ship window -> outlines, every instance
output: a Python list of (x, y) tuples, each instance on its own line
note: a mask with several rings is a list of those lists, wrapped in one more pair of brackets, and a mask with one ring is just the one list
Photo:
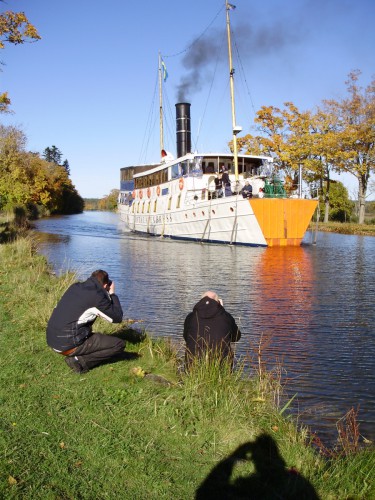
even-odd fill
[(172, 196), (170, 196), (168, 200), (168, 210), (171, 210), (172, 198)]
[(157, 199), (155, 199), (154, 204), (154, 212), (158, 211), (157, 210)]
[(187, 162), (182, 162), (180, 165), (180, 175), (184, 176), (188, 174), (189, 173), (189, 169), (188, 164)]
[(180, 176), (180, 165), (178, 164), (176, 164), (171, 167), (171, 178), (174, 179)]
[(181, 200), (181, 194), (179, 194), (177, 198), (176, 208), (180, 208)]

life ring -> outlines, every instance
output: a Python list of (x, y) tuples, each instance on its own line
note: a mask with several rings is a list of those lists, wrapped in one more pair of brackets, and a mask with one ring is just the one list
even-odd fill
[(179, 179), (179, 186), (180, 190), (182, 190), (184, 186), (184, 181), (182, 177)]
[(161, 190), (160, 186), (158, 185), (156, 189), (157, 195), (158, 196), (160, 196)]
[(134, 189), (132, 193), (132, 198), (135, 199), (136, 197), (136, 193)]
[(139, 198), (142, 199), (143, 197), (143, 190), (140, 190), (139, 193)]
[(150, 187), (148, 187), (147, 191), (147, 195), (149, 199), (151, 196), (151, 191)]

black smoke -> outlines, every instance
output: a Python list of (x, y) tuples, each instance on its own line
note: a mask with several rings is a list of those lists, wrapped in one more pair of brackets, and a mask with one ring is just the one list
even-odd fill
[[(216, 65), (222, 71), (226, 69), (229, 80), (229, 73), (227, 39), (226, 30), (212, 30), (191, 44), (181, 62), (186, 70), (177, 87), (177, 98), (179, 103), (191, 99), (192, 94), (202, 89), (204, 85), (210, 84)], [(268, 26), (253, 26), (249, 23), (242, 22), (234, 28), (232, 38), (233, 67), (236, 67), (236, 53), (238, 49), (242, 63), (250, 60), (255, 64), (259, 64), (265, 56), (272, 54), (275, 56), (287, 47), (298, 42), (300, 29), (290, 21), (287, 25), (280, 21)]]

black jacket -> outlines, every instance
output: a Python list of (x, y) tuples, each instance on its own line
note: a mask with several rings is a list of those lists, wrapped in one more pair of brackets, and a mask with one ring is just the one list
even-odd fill
[(225, 310), (223, 306), (216, 301), (208, 297), (204, 297), (195, 305), (192, 312), (187, 315), (184, 325), (184, 331), (183, 335), (186, 342), (187, 356), (187, 360), (191, 359), (195, 356), (199, 356), (208, 351), (218, 353), (221, 357), (225, 357), (231, 354), (231, 350), (230, 343), (238, 341), (241, 337), (241, 333), (237, 326), (233, 317)]
[(47, 342), (50, 347), (59, 351), (65, 351), (81, 344), (92, 334), (92, 326), (98, 315), (111, 322), (120, 323), (123, 317), (123, 312), (118, 298), (116, 294), (109, 295), (96, 278), (90, 277), (84, 282), (75, 283), (69, 287), (62, 297), (53, 311), (47, 326)]

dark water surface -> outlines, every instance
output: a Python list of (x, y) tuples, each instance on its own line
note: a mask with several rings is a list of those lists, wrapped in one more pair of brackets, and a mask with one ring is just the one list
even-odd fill
[(242, 340), (235, 346), (238, 355), (253, 355), (260, 341), (264, 343), (263, 358), (271, 367), (281, 362), (288, 396), (297, 395), (293, 405), (301, 423), (307, 424), (326, 442), (333, 443), (337, 436), (336, 423), (351, 407), (359, 408), (360, 433), (368, 439), (375, 440), (375, 238), (318, 232), (317, 245), (311, 245), (312, 236), (308, 232), (301, 248), (252, 248), (179, 242), (135, 235), (122, 231), (118, 215), (105, 212), (86, 212), (79, 215), (42, 219), (35, 224), (42, 237), (41, 250), (48, 258), (57, 273), (70, 269), (76, 271), (80, 278), (86, 278), (96, 268), (105, 268), (115, 283), (126, 317), (145, 320), (142, 324), (153, 335), (181, 338), (184, 318), (205, 290), (213, 289), (223, 298), (225, 307), (236, 319), (243, 333)]

